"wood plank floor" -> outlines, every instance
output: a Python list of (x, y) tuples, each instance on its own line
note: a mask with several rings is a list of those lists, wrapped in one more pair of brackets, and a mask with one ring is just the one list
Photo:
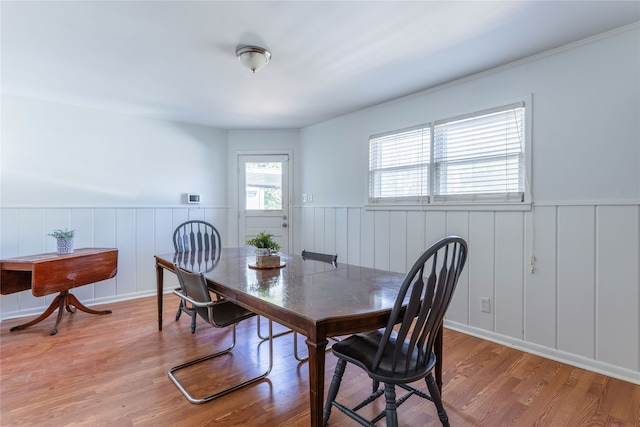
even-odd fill
[[(57, 335), (50, 337), (49, 332), (55, 322), (55, 315), (43, 322), (22, 331), (9, 332), (10, 327), (31, 319), (14, 319), (1, 322), (0, 345), (0, 426), (308, 426), (308, 366), (293, 359), (292, 334), (275, 339), (275, 364), (267, 380), (203, 405), (190, 404), (168, 378), (166, 372), (172, 366), (213, 352), (231, 339), (230, 331), (211, 328), (201, 321), (195, 334), (190, 333), (188, 317), (173, 321), (178, 298), (166, 294), (163, 331), (157, 331), (155, 298), (151, 297), (94, 307), (113, 310), (112, 314), (100, 316), (80, 312), (65, 314)], [(452, 331), (445, 330), (444, 389), (443, 398), (452, 426), (621, 426), (640, 427), (640, 386), (614, 379), (545, 359)], [(266, 366), (269, 347), (257, 338), (255, 318), (238, 326), (238, 344), (231, 355), (192, 369), (182, 379), (197, 394), (203, 386), (211, 387)], [(401, 426), (439, 426), (436, 411), (430, 402), (412, 396), (400, 409), (399, 418)], [(370, 381), (353, 367), (348, 367), (339, 395), (343, 402), (353, 403), (370, 389)], [(334, 408), (329, 424), (336, 427), (356, 425)], [(325, 382), (329, 383), (336, 359), (328, 353)]]

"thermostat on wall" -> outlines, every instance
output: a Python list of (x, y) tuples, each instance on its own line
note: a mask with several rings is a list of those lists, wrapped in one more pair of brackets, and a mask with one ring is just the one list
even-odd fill
[(201, 198), (200, 194), (187, 194), (187, 202), (190, 203), (200, 203), (201, 199)]

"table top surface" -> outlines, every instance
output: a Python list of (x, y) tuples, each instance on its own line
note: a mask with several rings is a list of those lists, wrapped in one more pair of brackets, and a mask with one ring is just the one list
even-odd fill
[[(296, 316), (301, 316), (316, 324), (325, 319), (351, 318), (378, 312), (389, 312), (395, 302), (404, 274), (339, 263), (335, 267), (331, 264), (312, 260), (303, 260), (300, 255), (281, 253), (281, 261), (287, 265), (282, 268), (260, 270), (249, 266), (255, 263), (254, 249), (249, 247), (241, 248), (223, 248), (219, 259), (213, 267), (203, 273), (214, 290), (235, 300), (241, 295), (266, 302), (272, 306)], [(157, 261), (169, 268), (174, 262), (189, 271), (194, 271), (193, 264), (188, 262), (189, 257), (181, 254), (156, 255)]]
[(80, 248), (74, 250), (74, 252), (70, 254), (59, 254), (55, 252), (46, 253), (15, 257), (0, 260), (1, 263), (31, 263), (46, 262), (56, 260), (99, 254), (118, 250), (115, 248)]

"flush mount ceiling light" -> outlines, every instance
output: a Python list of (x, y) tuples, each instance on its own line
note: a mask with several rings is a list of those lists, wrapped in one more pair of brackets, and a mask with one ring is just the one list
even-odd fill
[(241, 46), (236, 50), (236, 54), (241, 64), (242, 64), (254, 73), (262, 68), (267, 64), (268, 64), (271, 58), (271, 53), (267, 49), (256, 46)]

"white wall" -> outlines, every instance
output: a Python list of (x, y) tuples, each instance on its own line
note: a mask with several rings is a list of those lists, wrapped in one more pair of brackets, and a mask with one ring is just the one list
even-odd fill
[(202, 126), (142, 118), (3, 95), (2, 100), (2, 206), (174, 206), (183, 204), (185, 192), (202, 193), (203, 204), (223, 207), (226, 203), (226, 177), (227, 171), (226, 132)]
[[(351, 263), (404, 272), (429, 244), (446, 234), (459, 234), (469, 241), (469, 261), (447, 316), (447, 326), (563, 361), (640, 383), (639, 294), (640, 146), (640, 30), (637, 25), (540, 56), (303, 129), (299, 167), (303, 170), (300, 192), (315, 194), (313, 202), (301, 206), (301, 244), (308, 249), (338, 253), (339, 259)], [(491, 211), (446, 211), (368, 210), (365, 206), (367, 198), (368, 143), (369, 135), (457, 115), (528, 96), (532, 95), (532, 176), (533, 208), (527, 212)], [(492, 313), (480, 313), (480, 297), (492, 298)], [(530, 272), (530, 259), (535, 256), (534, 273)]]
[[(536, 203), (599, 201), (616, 202), (637, 202), (640, 192), (640, 172), (637, 165), (640, 160), (640, 140), (638, 88), (640, 71), (638, 61), (638, 26), (628, 30), (587, 41), (568, 48), (463, 80), (456, 83), (400, 99), (303, 129), (300, 135), (304, 150), (300, 166), (304, 171), (302, 178), (302, 192), (313, 192), (315, 205), (349, 206), (366, 204), (367, 195), (368, 135), (384, 132), (470, 112), (532, 94), (533, 100), (533, 192)], [(327, 165), (331, 165), (331, 173), (327, 175)]]
[[(119, 269), (115, 279), (76, 289), (75, 293), (84, 303), (91, 304), (153, 294), (155, 290), (154, 254), (172, 252), (172, 232), (176, 225), (188, 219), (205, 219), (225, 230), (227, 226), (227, 132), (205, 127), (136, 117), (4, 95), (2, 99), (2, 133), (0, 181), (0, 258), (56, 251), (55, 239), (46, 235), (56, 229), (76, 229), (75, 247), (117, 247), (119, 251)], [(0, 297), (1, 318), (40, 313), (56, 295), (37, 299), (27, 291)], [(187, 205), (184, 195), (189, 192), (201, 193), (203, 202), (199, 205)], [(224, 246), (228, 236), (222, 233)]]

